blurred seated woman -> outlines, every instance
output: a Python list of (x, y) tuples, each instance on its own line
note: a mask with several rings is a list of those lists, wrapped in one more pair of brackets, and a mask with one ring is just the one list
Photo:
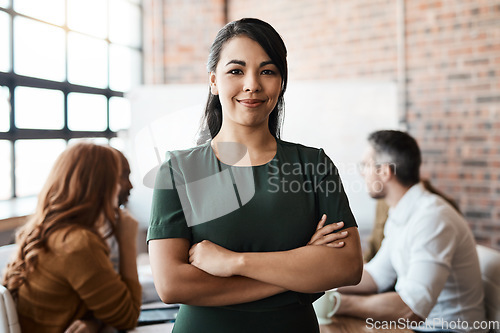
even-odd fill
[[(121, 330), (135, 327), (140, 312), (141, 298), (141, 289), (138, 279), (136, 261), (136, 245), (137, 223), (134, 219), (122, 217), (118, 205), (118, 195), (120, 188), (121, 163), (119, 155), (112, 148), (88, 143), (79, 143), (71, 146), (59, 156), (39, 196), (37, 208), (33, 216), (17, 234), (16, 239), (19, 249), (16, 256), (7, 268), (3, 283), (16, 299), (19, 319), (23, 332), (96, 332), (105, 324)], [(119, 244), (119, 273), (114, 270), (109, 255), (109, 247), (105, 240), (114, 234)]]

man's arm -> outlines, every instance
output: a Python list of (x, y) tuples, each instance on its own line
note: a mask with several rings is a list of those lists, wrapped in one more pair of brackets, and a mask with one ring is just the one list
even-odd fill
[(374, 280), (368, 271), (364, 270), (361, 282), (358, 285), (339, 288), (338, 290), (341, 294), (341, 304), (337, 314), (340, 315), (346, 315), (365, 319), (372, 318), (375, 320), (396, 320), (399, 318), (403, 318), (411, 320), (420, 320), (406, 304), (402, 300), (396, 292), (389, 292), (376, 294), (378, 289)]
[[(396, 320), (401, 317), (412, 321), (425, 319), (435, 304), (450, 274), (451, 262), (456, 244), (457, 237), (452, 223), (446, 223), (434, 216), (423, 216), (420, 221), (431, 221), (433, 228), (429, 228), (429, 223), (417, 223), (412, 231), (413, 238), (412, 242), (408, 247), (409, 268), (407, 274), (397, 277), (396, 292), (390, 292), (366, 296), (345, 295), (342, 299), (341, 306), (338, 313), (365, 318), (372, 318), (376, 320)], [(389, 250), (385, 239), (381, 248), (375, 257), (367, 266), (370, 270), (372, 278), (379, 290), (386, 290), (391, 276), (394, 272), (388, 256)], [(352, 292), (352, 290), (340, 290), (344, 292)]]
[(375, 320), (396, 321), (400, 318), (403, 318), (412, 321), (422, 321), (423, 319), (418, 316), (407, 306), (396, 292), (387, 292), (385, 293), (370, 295), (356, 295), (342, 294), (340, 307), (336, 314), (357, 317), (364, 319), (371, 318)]

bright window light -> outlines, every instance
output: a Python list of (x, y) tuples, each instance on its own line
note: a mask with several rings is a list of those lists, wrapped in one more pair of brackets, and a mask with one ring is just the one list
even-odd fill
[(14, 94), (15, 98), (16, 112), (15, 122), (18, 128), (45, 129), (62, 129), (64, 126), (64, 94), (58, 90), (45, 89), (26, 87), (17, 87)]
[(5, 132), (9, 131), (10, 127), (10, 95), (8, 87), (0, 86), (0, 132)]
[(42, 1), (38, 0), (16, 0), (14, 3), (14, 10), (18, 12), (41, 20), (58, 25), (63, 25), (65, 18), (65, 0), (46, 0)]
[(0, 140), (0, 161), (3, 161), (0, 164), (0, 182), (3, 186), (0, 186), (0, 200), (4, 200), (10, 198), (11, 194), (11, 165), (10, 161), (11, 149), (11, 142), (4, 140)]
[(10, 32), (10, 16), (6, 13), (0, 11), (0, 45), (3, 47), (0, 47), (0, 71), (7, 72), (11, 70), (10, 55), (10, 44), (9, 40)]
[(129, 99), (118, 97), (111, 97), (109, 102), (110, 122), (110, 129), (113, 131), (117, 131), (129, 128), (131, 123), (131, 107)]
[[(143, 75), (142, 32), (143, 0), (0, 0), (0, 135), (0, 200), (31, 196), (39, 192), (55, 159), (67, 144), (84, 140), (104, 144), (109, 144), (121, 149), (125, 148), (127, 139), (126, 132), (131, 123), (131, 106), (124, 94), (141, 84)], [(68, 141), (68, 136), (74, 138)]]
[(10, 6), (10, 1), (8, 0), (0, 0), (0, 7), (6, 8)]
[(99, 0), (68, 0), (68, 25), (70, 29), (89, 34), (103, 39), (107, 37), (107, 1)]
[(130, 48), (118, 45), (110, 45), (110, 88), (114, 90), (126, 92), (141, 83), (141, 53)]
[(68, 37), (68, 80), (72, 83), (82, 85), (86, 85), (105, 89), (108, 85), (107, 65), (108, 57), (108, 46), (106, 41), (82, 35), (78, 33), (70, 33)]
[(109, 37), (111, 42), (125, 45), (133, 47), (141, 47), (141, 25), (140, 27), (141, 19), (140, 20), (141, 13), (139, 7), (123, 0), (110, 0), (109, 4), (110, 8), (110, 14)]
[(106, 145), (109, 143), (107, 138), (104, 138), (100, 137), (98, 138), (77, 138), (71, 139), (68, 141), (68, 145), (71, 145), (80, 142), (90, 142), (95, 144)]
[(103, 131), (107, 129), (107, 100), (105, 96), (101, 95), (78, 93), (70, 93), (68, 96), (68, 129), (75, 131)]
[(19, 140), (15, 142), (16, 168), (15, 172), (16, 174), (17, 196), (26, 196), (38, 194), (46, 180), (53, 165), (56, 159), (59, 155), (66, 147), (66, 141), (59, 139), (54, 140)]
[(64, 30), (62, 29), (21, 17), (14, 18), (14, 44), (15, 72), (22, 75), (30, 76), (58, 81), (63, 81), (65, 78), (65, 37)]
[(126, 145), (125, 140), (119, 137), (115, 137), (110, 139), (110, 146), (115, 147), (113, 148), (120, 150), (118, 151), (125, 152), (126, 150)]

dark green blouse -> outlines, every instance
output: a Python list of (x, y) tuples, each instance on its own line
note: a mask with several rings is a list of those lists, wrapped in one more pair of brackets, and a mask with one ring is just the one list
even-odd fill
[[(212, 150), (210, 142), (188, 150), (169, 152), (156, 178), (150, 224), (147, 239), (186, 238), (193, 244), (206, 239), (235, 252), (258, 252), (283, 251), (305, 246), (314, 233), (322, 214), (327, 214), (327, 224), (344, 220), (344, 228), (357, 226), (349, 206), (337, 169), (322, 149), (311, 148), (298, 144), (277, 140), (277, 151), (275, 157), (265, 165), (246, 167), (229, 166), (219, 161)], [(300, 304), (310, 304), (322, 294), (311, 295), (290, 291), (253, 302), (222, 307), (226, 309), (248, 311), (253, 313), (278, 309)]]

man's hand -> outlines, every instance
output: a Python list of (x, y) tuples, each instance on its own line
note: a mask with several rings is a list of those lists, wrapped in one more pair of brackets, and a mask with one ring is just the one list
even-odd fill
[(333, 223), (329, 225), (324, 226), (327, 217), (325, 213), (319, 222), (315, 233), (310, 240), (307, 245), (323, 245), (331, 247), (340, 248), (346, 244), (340, 240), (347, 237), (348, 233), (347, 231), (339, 232), (335, 233), (333, 232), (340, 229), (345, 225), (342, 221), (337, 223)]

